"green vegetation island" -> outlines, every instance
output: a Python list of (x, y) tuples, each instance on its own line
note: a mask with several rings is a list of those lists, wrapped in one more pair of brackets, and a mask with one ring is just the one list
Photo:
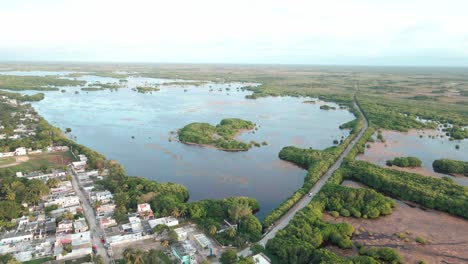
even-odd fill
[(248, 151), (254, 144), (241, 142), (234, 139), (237, 135), (247, 130), (251, 130), (255, 129), (255, 125), (253, 122), (235, 118), (222, 119), (218, 125), (214, 126), (207, 123), (192, 123), (184, 127), (178, 131), (179, 140), (183, 143), (188, 144), (213, 147), (225, 151)]
[(455, 160), (447, 159), (438, 159), (440, 160), (435, 160), (432, 165), (435, 172), (443, 173), (448, 174), (463, 174), (467, 176), (468, 176), (468, 162)]
[(421, 167), (422, 163), (422, 162), (419, 158), (415, 157), (396, 157), (392, 160), (387, 160), (386, 163), (387, 166), (392, 166), (405, 167), (410, 167), (414, 168), (417, 167)]

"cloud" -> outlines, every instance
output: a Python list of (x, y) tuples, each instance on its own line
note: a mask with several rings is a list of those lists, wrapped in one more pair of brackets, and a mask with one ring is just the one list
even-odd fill
[[(468, 18), (464, 13), (468, 8), (466, 1), (425, 1), (415, 0), (373, 1), (367, 0), (345, 1), (310, 1), (240, 0), (234, 1), (210, 0), (188, 1), (176, 0), (170, 1), (138, 0), (134, 1), (104, 0), (59, 1), (55, 0), (34, 1), (22, 0), (0, 2), (0, 23), (2, 27), (0, 46), (0, 59), (128, 61), (175, 62), (212, 62), (350, 64), (362, 61), (371, 61), (378, 64), (391, 58), (415, 57), (413, 64), (424, 64), (432, 60), (420, 60), (423, 53), (426, 57), (443, 58), (446, 63), (454, 59), (468, 58)], [(408, 64), (408, 58), (401, 61)]]

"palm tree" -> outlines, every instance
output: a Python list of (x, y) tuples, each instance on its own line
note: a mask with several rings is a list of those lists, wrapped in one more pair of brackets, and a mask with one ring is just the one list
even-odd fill
[(165, 240), (161, 242), (161, 246), (165, 248), (167, 248), (169, 245), (169, 241), (167, 240)]
[(132, 263), (133, 260), (135, 255), (135, 250), (132, 248), (127, 248), (123, 251), (123, 255), (124, 259), (128, 262), (126, 263)]
[(144, 264), (144, 254), (145, 256), (144, 252), (138, 249), (135, 252), (133, 262), (133, 264)]
[(217, 229), (215, 225), (210, 225), (208, 229), (209, 229), (209, 233), (212, 235), (215, 235), (217, 231)]
[(172, 216), (176, 218), (178, 218), (180, 216), (180, 212), (178, 208), (174, 208), (171, 213)]
[(188, 210), (187, 207), (186, 208), (185, 206), (181, 208), (179, 214), (180, 212), (180, 216), (183, 217), (185, 216)]
[(236, 234), (236, 230), (233, 228), (229, 228), (227, 231), (228, 236), (231, 238), (233, 238)]

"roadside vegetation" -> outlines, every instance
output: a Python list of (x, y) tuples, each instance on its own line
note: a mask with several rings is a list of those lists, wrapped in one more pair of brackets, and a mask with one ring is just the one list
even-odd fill
[(281, 204), (264, 218), (263, 223), (264, 228), (267, 228), (280, 218), (303, 197), (333, 164), (335, 161), (363, 127), (364, 123), (363, 119), (357, 110), (353, 106), (351, 111), (358, 117), (353, 121), (346, 123), (343, 129), (351, 129), (350, 135), (337, 146), (330, 147), (324, 150), (303, 149), (291, 146), (285, 147), (279, 152), (279, 158), (293, 163), (307, 170), (307, 173), (304, 180), (304, 183), (300, 189), (295, 192)]
[(465, 187), (452, 182), (437, 178), (423, 176), (415, 173), (411, 173), (384, 168), (364, 161), (355, 161), (346, 165), (346, 177), (365, 184), (374, 189), (402, 200), (411, 201), (426, 207), (435, 209), (468, 219), (468, 194)]
[(392, 160), (387, 160), (386, 163), (387, 166), (409, 167), (415, 168), (416, 167), (421, 167), (422, 163), (423, 162), (419, 159), (415, 157), (396, 157)]
[(231, 118), (227, 119), (223, 119), (218, 125), (214, 126), (207, 123), (192, 123), (184, 127), (178, 131), (179, 140), (184, 143), (210, 146), (223, 150), (236, 151), (245, 151), (251, 148), (253, 144), (238, 141), (234, 139), (237, 134), (245, 130), (252, 130), (255, 128), (255, 124), (250, 121), (248, 121), (236, 118)]

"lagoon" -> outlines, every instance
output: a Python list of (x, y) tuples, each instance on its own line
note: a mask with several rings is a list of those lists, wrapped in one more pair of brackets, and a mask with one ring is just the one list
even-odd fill
[[(258, 199), (261, 209), (257, 216), (261, 219), (295, 191), (302, 185), (306, 171), (278, 158), (278, 153), (283, 147), (291, 145), (304, 148), (324, 149), (333, 145), (333, 141), (349, 134), (349, 130), (339, 130), (339, 125), (355, 118), (348, 110), (319, 110), (321, 102), (314, 104), (307, 104), (302, 102), (314, 98), (270, 97), (253, 100), (244, 97), (252, 92), (236, 88), (254, 84), (230, 83), (209, 83), (199, 86), (186, 85), (182, 86), (174, 85), (167, 86), (162, 83), (176, 81), (171, 80), (135, 77), (128, 77), (128, 88), (121, 88), (116, 91), (107, 90), (86, 92), (77, 87), (65, 87), (66, 92), (47, 91), (45, 99), (32, 104), (39, 113), (52, 124), (62, 129), (69, 127), (72, 131), (70, 136), (78, 142), (104, 154), (107, 158), (119, 161), (125, 168), (129, 175), (145, 177), (156, 181), (181, 183), (189, 189), (191, 200), (210, 198), (221, 198), (231, 196), (248, 196)], [(237, 139), (247, 142), (253, 140), (259, 142), (267, 141), (268, 145), (260, 147), (255, 147), (246, 152), (227, 152), (211, 148), (186, 145), (170, 139), (175, 137), (170, 133), (192, 122), (207, 122), (216, 125), (220, 120), (232, 117), (253, 121), (258, 125), (259, 131), (242, 133)], [(161, 90), (150, 94), (141, 94), (130, 89), (146, 83), (159, 84)], [(118, 82), (118, 79), (93, 76), (79, 77), (91, 82)]]

